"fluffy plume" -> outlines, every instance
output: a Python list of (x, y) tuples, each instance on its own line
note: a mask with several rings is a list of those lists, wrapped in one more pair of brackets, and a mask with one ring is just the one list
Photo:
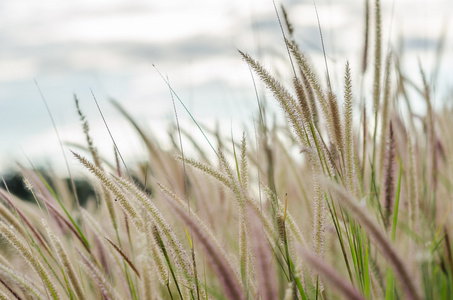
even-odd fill
[(60, 240), (49, 228), (43, 219), (43, 224), (51, 241), (54, 250), (62, 268), (76, 295), (78, 299), (84, 299), (86, 298), (80, 281), (75, 271), (68, 255)]
[[(215, 246), (217, 250), (223, 257), (227, 262), (229, 266), (234, 272), (237, 279), (239, 281), (238, 269), (236, 270), (233, 263), (234, 259), (228, 255), (224, 248), (214, 234), (209, 228), (209, 227), (195, 212), (191, 211), (190, 214), (191, 217), (209, 238), (210, 240)], [(183, 201), (181, 201), (179, 197), (162, 184), (158, 182), (157, 184), (160, 188), (163, 193), (172, 199), (182, 207), (185, 211), (189, 211), (187, 204)]]
[(386, 153), (387, 153), (386, 149), (387, 145), (387, 134), (389, 126), (391, 102), (390, 90), (391, 80), (391, 59), (392, 57), (390, 52), (386, 60), (384, 90), (382, 106), (381, 115), (381, 131), (380, 154), (380, 168), (379, 173), (383, 174), (384, 170)]
[(245, 295), (241, 288), (241, 286), (237, 281), (233, 271), (229, 266), (227, 262), (218, 251), (204, 231), (193, 220), (190, 215), (186, 212), (176, 203), (172, 200), (168, 201), (172, 206), (177, 214), (187, 225), (191, 229), (193, 234), (197, 237), (212, 266), (223, 286), (226, 294), (229, 299), (245, 299)]
[(408, 176), (409, 180), (408, 189), (408, 193), (410, 216), (410, 228), (416, 232), (416, 226), (419, 219), (419, 205), (417, 179), (416, 161), (414, 148), (415, 146), (412, 141), (410, 135), (408, 135), (408, 145), (409, 161)]
[(375, 59), (374, 66), (374, 78), (373, 101), (374, 105), (373, 108), (377, 116), (377, 112), (379, 108), (381, 83), (381, 53), (382, 49), (381, 40), (382, 39), (381, 34), (381, 13), (380, 0), (375, 0), (375, 53), (374, 61)]
[(293, 128), (300, 144), (303, 147), (308, 145), (305, 135), (305, 130), (303, 126), (297, 105), (295, 100), (286, 89), (282, 86), (280, 82), (270, 75), (267, 70), (262, 67), (260, 63), (255, 60), (249, 55), (239, 51), (243, 58), (249, 65), (260, 77), (266, 84), (268, 88), (274, 95), (274, 96), (279, 103), (286, 115), (289, 122)]
[(81, 259), (80, 263), (82, 268), (91, 278), (98, 287), (103, 297), (107, 300), (120, 299), (110, 284), (108, 280), (95, 264), (93, 264), (87, 256), (80, 251), (78, 251), (79, 255)]
[(4, 222), (0, 222), (0, 232), (5, 238), (20, 254), (24, 259), (31, 267), (40, 277), (43, 282), (43, 284), (46, 289), (51, 296), (56, 299), (60, 299), (60, 295), (48, 273), (37, 258), (36, 254), (32, 252), (31, 248), (22, 240), (18, 237), (15, 231), (8, 226)]
[(334, 94), (330, 92), (329, 92), (328, 96), (330, 111), (330, 115), (332, 119), (333, 128), (334, 128), (333, 132), (331, 134), (331, 140), (335, 142), (336, 147), (340, 152), (342, 155), (344, 152), (343, 148), (344, 144), (342, 131), (343, 132), (340, 114), (338, 106), (338, 102)]
[(344, 153), (346, 162), (345, 167), (346, 169), (347, 187), (351, 192), (354, 196), (356, 193), (355, 188), (356, 184), (354, 156), (354, 150), (353, 123), (353, 114), (352, 110), (353, 106), (353, 97), (352, 92), (351, 73), (349, 63), (347, 63), (345, 69), (345, 81), (344, 90), (345, 88), (344, 96), (345, 100), (344, 107), (345, 122), (344, 131)]
[(243, 135), (241, 143), (241, 156), (240, 167), (241, 181), (241, 185), (244, 190), (247, 190), (248, 184), (248, 170), (247, 153), (247, 149), (245, 133), (243, 133)]
[(10, 267), (0, 263), (0, 273), (4, 279), (14, 283), (14, 284), (18, 285), (23, 292), (30, 297), (34, 299), (46, 299), (45, 292), (41, 290), (33, 284), (31, 279), (23, 274), (19, 274), (14, 271)]
[(110, 192), (112, 192), (116, 199), (123, 209), (130, 217), (136, 227), (140, 230), (143, 228), (143, 222), (137, 212), (135, 208), (129, 201), (125, 195), (115, 183), (100, 169), (92, 163), (85, 158), (74, 152), (73, 154), (91, 173), (95, 175)]
[[(185, 278), (193, 278), (194, 275), (191, 266), (190, 259), (186, 251), (183, 247), (180, 241), (162, 214), (156, 206), (151, 200), (148, 195), (145, 194), (140, 190), (133, 184), (125, 179), (116, 177), (115, 180), (124, 187), (137, 198), (137, 200), (141, 202), (144, 208), (148, 210), (148, 215), (152, 217), (154, 222), (163, 235), (168, 241), (170, 245), (170, 250), (177, 262), (177, 266), (181, 268), (183, 272)], [(193, 293), (195, 290), (195, 285), (190, 285)]]
[(312, 115), (311, 111), (304, 88), (300, 80), (296, 77), (295, 77), (293, 81), (296, 92), (297, 97), (299, 101), (300, 109), (303, 120), (305, 125), (307, 126), (311, 121), (312, 123)]
[(390, 218), (392, 214), (395, 183), (394, 171), (395, 149), (395, 143), (394, 139), (392, 123), (390, 123), (389, 128), (389, 134), (387, 144), (387, 148), (385, 161), (384, 188), (384, 209), (385, 207), (384, 216), (384, 224), (387, 229), (390, 225)]
[[(327, 123), (327, 128), (332, 134), (334, 130), (331, 117), (330, 116), (330, 111), (328, 102), (322, 89), (317, 78), (316, 74), (312, 71), (306, 58), (301, 52), (297, 44), (293, 41), (285, 40), (286, 43), (291, 53), (294, 57), (297, 63), (303, 74), (303, 79), (305, 75), (309, 84), (304, 84), (309, 86), (308, 91), (311, 87), (313, 89), (316, 95), (318, 102), (321, 106), (322, 112)], [(314, 107), (317, 105), (311, 105), (312, 113), (316, 114)], [(316, 118), (315, 119), (315, 123), (317, 123)]]

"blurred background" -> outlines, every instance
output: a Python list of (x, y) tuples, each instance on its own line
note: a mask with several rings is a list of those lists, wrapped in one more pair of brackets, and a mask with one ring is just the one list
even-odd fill
[[(0, 170), (12, 169), (18, 161), (29, 168), (28, 158), (36, 165), (51, 165), (57, 169), (62, 166), (63, 158), (52, 122), (40, 95), (39, 88), (47, 102), (63, 142), (84, 143), (84, 138), (74, 102), (74, 94), (78, 97), (81, 107), (88, 119), (94, 140), (103, 156), (113, 158), (113, 145), (93, 99), (92, 90), (121, 152), (127, 160), (140, 159), (145, 153), (143, 145), (133, 129), (110, 103), (110, 99), (115, 99), (165, 146), (167, 129), (175, 120), (171, 97), (168, 87), (153, 64), (170, 83), (175, 91), (198, 122), (211, 127), (218, 121), (226, 135), (233, 131), (239, 137), (240, 132), (257, 118), (257, 103), (250, 71), (239, 55), (237, 49), (250, 53), (282, 79), (291, 79), (288, 58), (272, 0), (181, 0), (151, 1), (79, 0), (58, 1), (0, 0)], [(419, 61), (433, 82), (435, 103), (442, 103), (451, 92), (453, 67), (453, 30), (449, 21), (453, 8), (451, 0), (382, 0), (384, 55), (389, 49), (402, 54), (403, 68), (408, 77), (418, 83), (420, 79), (418, 68)], [(346, 61), (350, 61), (358, 97), (364, 36), (365, 1), (349, 0), (316, 0), (334, 90), (341, 93), (343, 72)], [(295, 28), (295, 36), (303, 51), (308, 53), (320, 76), (325, 74), (318, 25), (313, 1), (276, 1), (277, 6), (284, 5)], [(182, 126), (190, 130), (194, 127), (187, 114), (177, 102), (178, 113)], [(264, 86), (257, 81), (258, 92), (264, 97)], [(201, 134), (193, 128), (194, 138), (202, 139)], [(419, 111), (424, 111), (423, 101), (419, 100)], [(69, 156), (70, 166), (78, 164)], [(366, 75), (371, 78), (372, 67)], [(276, 108), (272, 101), (268, 101), (271, 107)]]

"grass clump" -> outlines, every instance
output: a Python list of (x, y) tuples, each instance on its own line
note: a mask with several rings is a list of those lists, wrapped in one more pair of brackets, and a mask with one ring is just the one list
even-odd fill
[[(122, 169), (123, 160), (115, 143), (116, 164), (109, 164), (98, 151), (90, 135), (88, 123), (76, 98), (76, 108), (82, 122), (87, 144), (85, 151), (92, 159), (73, 151), (74, 158), (87, 170), (86, 176), (97, 188), (97, 202), (74, 206), (76, 195), (60, 192), (36, 170), (23, 170), (24, 179), (36, 202), (31, 205), (10, 193), (6, 184), (0, 190), (0, 233), (6, 244), (0, 251), (0, 299), (342, 299), (448, 299), (453, 293), (453, 263), (450, 237), (453, 224), (450, 217), (453, 173), (449, 167), (453, 150), (451, 108), (435, 111), (430, 85), (424, 70), (420, 68), (422, 86), (416, 89), (427, 103), (427, 112), (423, 116), (401, 112), (399, 98), (407, 99), (408, 80), (396, 81), (406, 78), (399, 66), (397, 53), (387, 55), (383, 85), (381, 81), (382, 30), (380, 1), (375, 2), (375, 23), (374, 78), (370, 95), (355, 95), (355, 75), (349, 63), (345, 62), (343, 93), (335, 93), (330, 81), (324, 86), (319, 75), (322, 71), (313, 68), (295, 40), (296, 33), (285, 10), (283, 14), (289, 37), (284, 42), (291, 60), (294, 75), (290, 82), (282, 81), (251, 55), (243, 51), (238, 54), (265, 85), (282, 109), (288, 126), (269, 126), (261, 105), (254, 146), (245, 132), (240, 142), (215, 133), (219, 150), (214, 149), (208, 137), (199, 125), (211, 147), (205, 147), (191, 139), (202, 160), (185, 156), (181, 135), (188, 133), (177, 125), (170, 134), (180, 136), (173, 149), (163, 150), (118, 102), (112, 103), (134, 127), (149, 151), (148, 162)], [(370, 9), (367, 0), (365, 42), (360, 76), (365, 78), (369, 53)], [(212, 160), (207, 152), (212, 150), (216, 154)], [(172, 96), (177, 96), (169, 84)]]

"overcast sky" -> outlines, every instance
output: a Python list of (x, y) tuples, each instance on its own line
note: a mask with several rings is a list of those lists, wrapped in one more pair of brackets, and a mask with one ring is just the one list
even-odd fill
[[(200, 123), (213, 124), (217, 118), (237, 131), (256, 114), (256, 101), (249, 70), (238, 54), (238, 48), (261, 58), (265, 65), (283, 77), (289, 76), (284, 47), (272, 0), (154, 0), (146, 1), (78, 0), (58, 1), (0, 0), (0, 167), (4, 168), (29, 157), (36, 162), (61, 160), (58, 143), (52, 124), (34, 81), (38, 83), (54, 117), (63, 141), (84, 142), (72, 95), (76, 93), (90, 122), (95, 140), (103, 153), (110, 157), (112, 146), (89, 90), (94, 92), (121, 150), (129, 156), (143, 152), (143, 146), (132, 130), (109, 102), (110, 97), (116, 99), (143, 124), (156, 135), (163, 138), (173, 115), (170, 93), (153, 64), (169, 79), (174, 89)], [(389, 39), (394, 48), (402, 35), (407, 54), (404, 62), (407, 70), (416, 80), (417, 60), (428, 70), (432, 70), (434, 53), (442, 28), (446, 28), (447, 41), (440, 75), (443, 88), (451, 87), (453, 63), (452, 26), (447, 22), (452, 12), (452, 4), (447, 0), (382, 0), (384, 20), (383, 32), (385, 44)], [(351, 63), (354, 72), (359, 73), (363, 33), (364, 1), (350, 0), (316, 1), (336, 90), (341, 91), (341, 70), (348, 59)], [(324, 69), (320, 59), (320, 41), (313, 1), (292, 1), (283, 1), (296, 28), (296, 39), (311, 56), (323, 75)], [(178, 111), (184, 124), (190, 124), (187, 116), (179, 105)]]

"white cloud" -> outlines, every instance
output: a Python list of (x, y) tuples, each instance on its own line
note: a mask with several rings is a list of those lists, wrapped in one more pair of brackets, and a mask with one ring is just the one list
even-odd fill
[[(77, 92), (85, 101), (92, 100), (88, 89), (93, 88), (102, 101), (110, 95), (125, 104), (132, 114), (143, 121), (150, 114), (153, 128), (165, 128), (164, 123), (173, 115), (168, 89), (150, 63), (155, 63), (164, 75), (168, 75), (173, 86), (185, 103), (193, 108), (198, 116), (231, 119), (238, 115), (245, 117), (255, 100), (249, 70), (236, 51), (236, 47), (256, 55), (258, 47), (266, 56), (258, 58), (277, 75), (277, 69), (286, 78), (287, 57), (272, 3), (259, 0), (207, 0), (125, 1), (113, 0), (48, 1), (2, 0), (0, 12), (0, 41), (2, 45), (0, 52), (0, 102), (7, 111), (0, 120), (0, 127), (16, 132), (17, 136), (0, 145), (0, 153), (17, 149), (19, 144), (38, 155), (45, 153), (57, 155), (59, 146), (52, 141), (53, 131), (44, 129), (45, 114), (37, 115), (36, 104), (25, 104), (26, 100), (35, 101), (40, 98), (33, 84), (34, 77), (39, 80), (58, 114), (66, 118), (62, 131), (65, 137), (80, 139), (81, 130), (75, 120), (67, 117), (67, 111), (73, 110), (72, 93)], [(318, 11), (324, 34), (331, 72), (337, 74), (335, 85), (341, 87), (342, 72), (345, 61), (350, 60), (353, 66), (359, 64), (363, 33), (363, 1), (345, 0), (341, 1), (318, 1)], [(445, 15), (453, 8), (447, 0), (403, 0), (395, 2), (392, 30), (396, 37), (400, 32), (405, 35), (407, 46), (418, 52), (410, 56), (425, 55), (424, 64), (433, 61), (425, 58), (433, 53), (433, 44), (438, 36)], [(320, 53), (320, 42), (315, 11), (310, 1), (288, 1), (287, 6), (290, 17), (296, 27), (296, 37), (306, 49), (315, 52), (310, 55), (322, 74), (324, 67)], [(393, 1), (383, 0), (384, 36), (387, 42)], [(451, 58), (443, 65), (442, 78), (451, 78)], [(11, 127), (11, 112), (17, 113), (14, 122), (21, 125), (22, 132)], [(25, 130), (40, 134), (32, 140), (24, 141), (28, 135)], [(87, 115), (97, 115), (96, 108), (91, 106)], [(95, 117), (93, 127), (104, 128)], [(112, 124), (117, 132), (124, 132), (121, 126)], [(453, 30), (449, 30), (447, 40), (452, 40)], [(109, 145), (103, 134), (98, 139)], [(120, 140), (127, 144), (126, 136)], [(451, 42), (446, 47), (451, 50)]]

